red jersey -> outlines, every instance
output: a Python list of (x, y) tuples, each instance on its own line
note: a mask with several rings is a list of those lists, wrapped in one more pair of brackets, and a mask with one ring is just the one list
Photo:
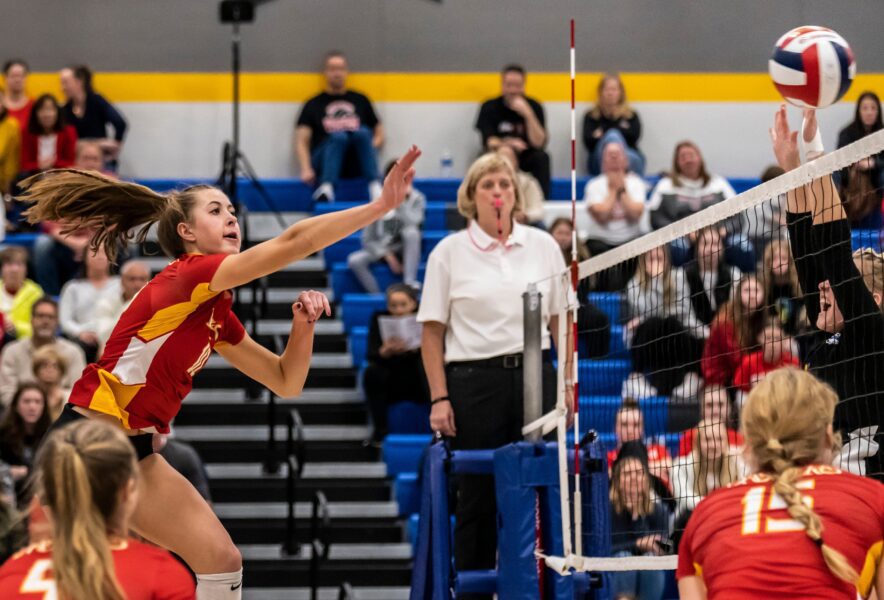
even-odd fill
[[(666, 447), (662, 444), (650, 443), (645, 443), (648, 454), (648, 465), (650, 473), (661, 479), (666, 486), (670, 487), (670, 469), (672, 464), (672, 460)], [(619, 453), (619, 449), (613, 449), (608, 452), (607, 456), (609, 473)]]
[[(191, 600), (195, 598), (195, 583), (189, 572), (165, 550), (131, 540), (127, 540), (111, 550), (116, 577), (128, 600)], [(54, 600), (58, 597), (52, 570), (51, 542), (31, 545), (14, 555), (0, 568), (0, 598), (7, 600)]]
[(766, 474), (756, 474), (745, 480), (715, 491), (701, 501), (690, 519), (679, 547), (677, 578), (699, 575), (705, 583), (709, 599), (724, 598), (731, 600), (783, 597), (828, 600), (855, 600), (857, 592), (867, 598), (874, 583), (884, 537), (884, 486), (877, 481), (843, 472), (831, 466), (812, 465), (805, 469), (797, 485), (803, 496), (823, 522), (823, 539), (826, 544), (842, 553), (861, 578), (857, 589), (836, 577), (825, 564), (821, 551), (806, 534), (802, 525), (788, 515), (785, 502), (772, 491), (773, 478)]
[(160, 433), (168, 433), (170, 420), (178, 413), (183, 398), (190, 392), (194, 375), (203, 368), (215, 347), (221, 344), (237, 345), (244, 338), (245, 330), (231, 309), (233, 296), (229, 291), (217, 292), (209, 289), (209, 283), (226, 254), (210, 255), (185, 255), (172, 262), (137, 294), (120, 318), (106, 344), (104, 353), (98, 362), (88, 365), (72, 390), (69, 401), (74, 405), (92, 409), (118, 418), (126, 429), (147, 429), (153, 427)]
[[(695, 443), (697, 430), (693, 429), (687, 431), (680, 437), (678, 455), (681, 456), (686, 456), (691, 453)], [(743, 436), (736, 430), (727, 427), (727, 436), (729, 446), (742, 447), (743, 443)]]

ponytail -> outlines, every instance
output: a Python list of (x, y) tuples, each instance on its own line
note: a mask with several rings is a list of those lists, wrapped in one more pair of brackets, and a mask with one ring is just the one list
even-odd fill
[(177, 233), (177, 224), (188, 221), (197, 191), (214, 188), (208, 185), (197, 185), (164, 195), (138, 184), (114, 180), (98, 173), (73, 169), (55, 169), (28, 178), (19, 184), (27, 192), (17, 199), (34, 203), (24, 214), (32, 224), (47, 220), (62, 222), (61, 234), (66, 235), (85, 228), (95, 229), (88, 246), (93, 253), (101, 246), (111, 261), (116, 258), (118, 247), (132, 241), (143, 242), (153, 224), (158, 223), (157, 233), (160, 246), (167, 257), (176, 258), (185, 252), (183, 241)]
[(119, 429), (100, 421), (84, 420), (57, 430), (46, 439), (37, 459), (37, 481), (42, 501), (49, 508), (53, 521), (53, 546), (52, 555), (54, 576), (61, 598), (72, 600), (83, 598), (100, 598), (104, 600), (125, 600), (125, 595), (116, 577), (108, 536), (118, 524), (114, 522), (119, 515), (119, 492), (135, 476), (137, 467), (134, 452), (125, 436)]

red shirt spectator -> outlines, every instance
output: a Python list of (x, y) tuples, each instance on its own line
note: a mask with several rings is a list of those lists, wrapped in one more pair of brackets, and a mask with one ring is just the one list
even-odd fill
[(747, 350), (755, 345), (762, 328), (764, 313), (764, 290), (757, 278), (750, 275), (744, 275), (732, 299), (721, 307), (712, 324), (709, 337), (706, 342), (701, 363), (703, 378), (708, 383), (730, 385), (739, 366)]
[(798, 359), (793, 356), (789, 353), (782, 354), (773, 362), (768, 362), (765, 360), (764, 351), (757, 351), (744, 357), (734, 376), (734, 385), (745, 392), (749, 392), (758, 380), (762, 378), (769, 372), (785, 366), (800, 366)]
[(24, 173), (31, 173), (53, 168), (71, 167), (75, 164), (77, 135), (74, 127), (66, 126), (55, 98), (47, 93), (35, 100), (28, 126), (22, 131), (22, 145), (21, 168)]

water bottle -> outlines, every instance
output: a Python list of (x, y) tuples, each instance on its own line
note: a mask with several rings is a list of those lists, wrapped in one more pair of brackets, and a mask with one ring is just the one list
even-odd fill
[(451, 153), (447, 148), (441, 153), (440, 164), (440, 178), (453, 178), (453, 169), (454, 161)]

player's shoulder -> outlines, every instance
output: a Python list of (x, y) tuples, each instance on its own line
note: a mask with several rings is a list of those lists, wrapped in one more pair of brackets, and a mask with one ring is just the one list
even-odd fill
[(817, 489), (831, 489), (857, 495), (868, 500), (884, 497), (884, 485), (876, 479), (861, 476), (827, 465), (809, 465), (802, 474), (802, 478), (814, 478)]
[(130, 538), (113, 550), (126, 554), (143, 558), (162, 560), (168, 559), (173, 560), (175, 559), (165, 550), (156, 546), (139, 541), (135, 539)]
[(38, 559), (51, 557), (51, 546), (50, 542), (42, 542), (29, 545), (17, 551), (4, 563), (0, 567), (0, 577), (26, 569)]

